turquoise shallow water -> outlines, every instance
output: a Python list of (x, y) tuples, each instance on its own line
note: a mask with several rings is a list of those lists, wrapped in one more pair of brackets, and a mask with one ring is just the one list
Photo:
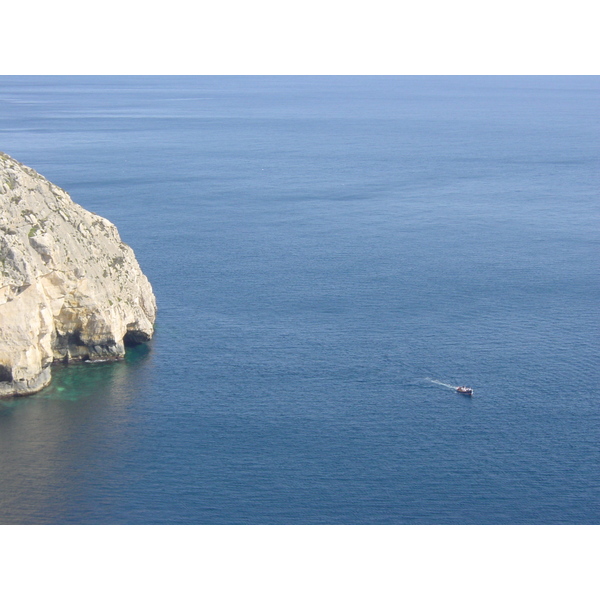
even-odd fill
[[(67, 190), (77, 203), (114, 221), (154, 286), (160, 308), (155, 339), (119, 363), (56, 368), (52, 385), (36, 396), (0, 404), (0, 523), (215, 523), (450, 524), (599, 523), (598, 242), (599, 78), (522, 77), (108, 78), (1, 77), (0, 82), (0, 148)], [(473, 398), (458, 396), (447, 385), (473, 385)]]

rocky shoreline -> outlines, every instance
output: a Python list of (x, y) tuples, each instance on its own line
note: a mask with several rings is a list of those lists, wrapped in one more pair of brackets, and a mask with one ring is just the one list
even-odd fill
[(0, 397), (29, 394), (39, 391), (51, 381), (51, 363), (105, 360), (117, 360), (124, 357), (126, 344), (146, 343), (153, 336), (156, 314), (156, 303), (151, 284), (142, 272), (132, 249), (123, 243), (115, 226), (107, 220), (84, 209), (72, 201), (68, 194), (36, 172), (0, 152)]

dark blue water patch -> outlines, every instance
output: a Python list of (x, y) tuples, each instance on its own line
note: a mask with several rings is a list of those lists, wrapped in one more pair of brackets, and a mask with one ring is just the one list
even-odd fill
[[(0, 521), (7, 523), (174, 523), (589, 524), (598, 522), (598, 315), (597, 236), (598, 78), (133, 78), (1, 78), (0, 92), (2, 148), (68, 190), (77, 202), (115, 222), (155, 287), (159, 308), (156, 338), (120, 363), (57, 368), (51, 387), (36, 396), (3, 403), (0, 409)], [(473, 398), (461, 397), (451, 388), (464, 383), (476, 388)]]

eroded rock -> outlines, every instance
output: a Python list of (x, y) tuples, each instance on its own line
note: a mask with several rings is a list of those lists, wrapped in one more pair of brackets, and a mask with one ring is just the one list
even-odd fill
[(0, 152), (0, 397), (33, 393), (49, 383), (51, 364), (55, 361), (72, 361), (118, 359), (124, 356), (126, 343), (146, 342), (152, 337), (156, 311), (155, 299), (150, 283), (142, 272), (131, 248), (122, 242), (115, 226), (107, 220), (84, 209), (72, 201), (67, 193), (33, 170)]

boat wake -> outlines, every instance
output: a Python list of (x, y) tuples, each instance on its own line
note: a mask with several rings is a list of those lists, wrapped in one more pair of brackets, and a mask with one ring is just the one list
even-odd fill
[(448, 384), (437, 380), (429, 379), (430, 378), (426, 379), (431, 382), (445, 387), (454, 390), (456, 390), (456, 386), (454, 385)]
[(457, 386), (453, 385), (433, 379), (427, 378), (427, 381), (447, 388), (464, 395), (471, 396), (473, 395), (473, 389), (469, 387), (463, 386)]

